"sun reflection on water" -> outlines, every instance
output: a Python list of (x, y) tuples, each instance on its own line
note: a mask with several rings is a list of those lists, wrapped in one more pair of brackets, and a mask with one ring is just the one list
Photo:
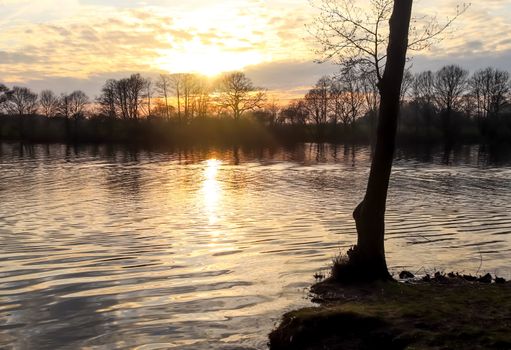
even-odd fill
[(209, 225), (215, 225), (218, 221), (218, 206), (220, 201), (222, 189), (217, 178), (218, 171), (222, 163), (222, 162), (216, 159), (210, 159), (205, 162), (204, 176), (204, 180), (202, 188), (204, 204), (205, 211), (208, 219)]

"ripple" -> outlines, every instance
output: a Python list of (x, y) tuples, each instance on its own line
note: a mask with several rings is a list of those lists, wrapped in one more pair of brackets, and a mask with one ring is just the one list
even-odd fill
[[(0, 348), (31, 349), (123, 348), (148, 349), (261, 349), (266, 347), (266, 335), (283, 312), (309, 303), (306, 289), (313, 281), (313, 273), (319, 270), (327, 271), (331, 258), (357, 241), (352, 212), (365, 190), (371, 151), (366, 147), (300, 145), (293, 149), (261, 150), (211, 150), (162, 152), (128, 151), (120, 147), (81, 147), (73, 149), (63, 145), (21, 147), (14, 144), (0, 144), (0, 204)], [(399, 149), (391, 183), (387, 216), (386, 248), (392, 270), (445, 268), (475, 273), (484, 258), (480, 269), (511, 278), (508, 258), (511, 251), (511, 162), (491, 163), (475, 145), (451, 153), (454, 158), (446, 164), (442, 151), (433, 151), (427, 163), (416, 153)]]

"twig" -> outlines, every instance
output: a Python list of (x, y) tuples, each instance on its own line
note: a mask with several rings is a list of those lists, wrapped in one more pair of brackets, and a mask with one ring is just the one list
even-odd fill
[(475, 274), (476, 275), (478, 274), (481, 268), (483, 263), (483, 259), (482, 254), (480, 248), (478, 248), (480, 256), (480, 264)]

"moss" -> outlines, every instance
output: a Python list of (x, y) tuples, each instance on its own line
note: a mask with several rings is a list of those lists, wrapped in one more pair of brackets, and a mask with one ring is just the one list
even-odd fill
[(280, 325), (270, 336), (271, 349), (370, 349), (375, 348), (398, 349), (511, 349), (511, 284), (487, 284), (474, 283), (439, 284), (431, 283), (410, 284), (382, 282), (364, 286), (346, 287), (327, 281), (315, 285), (312, 289), (322, 306), (294, 311), (285, 315)]

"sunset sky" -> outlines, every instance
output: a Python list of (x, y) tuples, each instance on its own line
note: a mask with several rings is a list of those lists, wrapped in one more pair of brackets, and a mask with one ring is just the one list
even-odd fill
[[(106, 78), (122, 77), (136, 71), (152, 77), (162, 72), (178, 72), (191, 71), (211, 75), (230, 70), (243, 70), (260, 86), (283, 92), (289, 97), (300, 94), (324, 74), (334, 72), (336, 68), (328, 64), (320, 65), (314, 63), (313, 45), (304, 26), (314, 18), (314, 11), (308, 0), (180, 0), (131, 1), (111, 0), (78, 0), (56, 1), (0, 0), (0, 67), (0, 81), (8, 85), (27, 85), (38, 91), (47, 87), (59, 92), (81, 89), (95, 97)], [(443, 64), (455, 62), (471, 69), (489, 65), (511, 70), (511, 5), (509, 0), (487, 0), (474, 3), (456, 23), (455, 32), (430, 51), (414, 55), (413, 70), (436, 69)], [(415, 13), (437, 15), (440, 20), (455, 13), (457, 1), (415, 1)]]

